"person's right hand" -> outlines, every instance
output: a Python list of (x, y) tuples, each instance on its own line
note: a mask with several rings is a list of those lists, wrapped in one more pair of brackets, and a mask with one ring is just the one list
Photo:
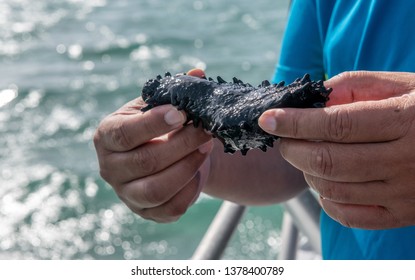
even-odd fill
[(96, 131), (94, 138), (94, 142), (99, 162), (101, 175), (114, 189), (122, 201), (133, 211), (144, 218), (160, 222), (169, 222), (177, 220), (198, 197), (207, 179), (209, 172), (209, 155), (213, 147), (212, 137), (199, 128), (194, 128), (193, 125), (183, 126), (186, 119), (185, 114), (179, 111), (170, 105), (159, 106), (143, 113), (140, 109), (146, 105), (141, 97), (128, 103), (102, 121)]

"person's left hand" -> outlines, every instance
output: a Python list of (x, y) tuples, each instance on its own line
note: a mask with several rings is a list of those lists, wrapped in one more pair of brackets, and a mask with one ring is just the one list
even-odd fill
[(332, 218), (349, 227), (373, 229), (383, 229), (415, 225), (415, 74), (410, 73), (376, 72), (345, 72), (325, 82), (325, 86), (332, 87), (330, 106), (322, 109), (275, 109), (265, 112), (259, 120), (260, 126), (269, 133), (283, 137), (279, 145), (282, 156), (293, 165), (302, 171), (309, 185), (320, 194), (322, 207)]

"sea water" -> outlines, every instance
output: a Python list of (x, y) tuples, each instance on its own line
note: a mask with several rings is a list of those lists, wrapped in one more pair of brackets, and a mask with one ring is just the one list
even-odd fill
[[(191, 256), (222, 201), (203, 195), (177, 223), (159, 224), (140, 218), (122, 204), (110, 186), (100, 178), (92, 139), (95, 129), (102, 118), (138, 95), (144, 82), (158, 74), (182, 72), (195, 67), (204, 69), (208, 74), (230, 80), (233, 76), (255, 85), (271, 77), (278, 58), (281, 38), (288, 13), (289, 1), (269, 1), (211, 0), (205, 1), (163, 0), (53, 0), (0, 0), (0, 259), (187, 259)], [(277, 257), (280, 243), (281, 206), (249, 207), (224, 254), (225, 259), (272, 259)]]

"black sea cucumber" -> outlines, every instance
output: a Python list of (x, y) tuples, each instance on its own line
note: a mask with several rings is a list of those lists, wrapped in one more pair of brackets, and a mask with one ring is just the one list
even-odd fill
[(142, 91), (142, 97), (148, 105), (141, 110), (146, 111), (154, 107), (165, 104), (171, 104), (186, 112), (188, 118), (186, 123), (192, 122), (196, 128), (199, 124), (208, 131), (223, 142), (225, 152), (233, 153), (239, 149), (244, 156), (249, 149), (258, 148), (266, 152), (267, 146), (272, 147), (274, 140), (278, 138), (263, 131), (258, 124), (258, 119), (262, 113), (269, 109), (286, 107), (305, 108), (313, 108), (324, 107), (332, 90), (325, 88), (322, 81), (313, 82), (307, 74), (284, 87), (284, 81), (277, 84), (270, 84), (266, 79), (257, 88), (234, 77), (232, 83), (228, 83), (218, 76), (216, 83), (212, 78), (206, 79), (183, 74), (172, 76), (169, 72), (163, 77), (159, 76), (146, 82)]

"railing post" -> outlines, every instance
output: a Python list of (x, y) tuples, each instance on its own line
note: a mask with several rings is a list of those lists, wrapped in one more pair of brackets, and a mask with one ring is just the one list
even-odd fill
[[(282, 229), (282, 236), (285, 248), (282, 248), (278, 259), (294, 259), (296, 252), (298, 236), (298, 231), (301, 231), (309, 240), (310, 244), (315, 252), (321, 254), (321, 246), (319, 221), (321, 208), (316, 198), (309, 189), (296, 197), (284, 203), (286, 213), (284, 213), (284, 225)], [(246, 207), (231, 202), (225, 201), (222, 205), (193, 255), (191, 259), (198, 260), (210, 260), (219, 259), (223, 253), (246, 208)]]
[(306, 191), (284, 203), (285, 210), (290, 214), (292, 218), (294, 223), (301, 232), (308, 238), (313, 249), (317, 253), (321, 254), (320, 222), (320, 217), (321, 207), (316, 198), (311, 192), (310, 190), (306, 190)]
[(246, 207), (228, 201), (224, 201), (202, 240), (194, 253), (192, 257), (193, 260), (213, 260), (220, 259), (221, 256), (226, 247), (227, 244), (238, 224), (244, 212)]
[(278, 255), (278, 260), (292, 260), (296, 259), (299, 232), (291, 217), (291, 216), (288, 212), (284, 212), (283, 221), (281, 231), (281, 238), (282, 242), (281, 249)]

